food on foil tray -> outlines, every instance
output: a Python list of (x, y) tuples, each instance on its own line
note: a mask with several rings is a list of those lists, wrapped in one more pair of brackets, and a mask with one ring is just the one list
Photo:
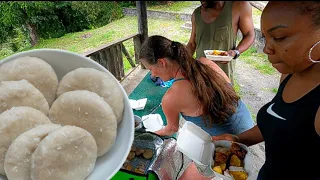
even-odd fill
[(214, 164), (212, 167), (213, 170), (218, 173), (229, 177), (233, 176), (233, 179), (238, 180), (245, 180), (249, 177), (247, 173), (244, 169), (244, 159), (247, 153), (247, 151), (239, 146), (237, 143), (232, 143), (231, 147), (230, 148), (222, 147), (216, 147), (214, 155)]
[(153, 156), (153, 151), (149, 149), (146, 149), (143, 154), (143, 157), (146, 159), (151, 159)]
[(127, 155), (127, 160), (131, 161), (135, 156), (135, 152), (130, 152), (128, 156)]
[(222, 56), (228, 56), (228, 53), (226, 51), (214, 50), (212, 52), (208, 52), (207, 55), (211, 55)]
[(126, 170), (131, 171), (133, 170), (133, 166), (128, 162), (125, 162), (122, 167), (122, 168)]
[(125, 163), (123, 164), (122, 169), (141, 174), (144, 174), (149, 163), (152, 159), (154, 155), (154, 153), (152, 149), (144, 148), (139, 148), (134, 145), (133, 145), (127, 157), (127, 159)]
[(144, 153), (144, 151), (146, 150), (137, 148), (135, 152), (136, 155), (138, 156)]

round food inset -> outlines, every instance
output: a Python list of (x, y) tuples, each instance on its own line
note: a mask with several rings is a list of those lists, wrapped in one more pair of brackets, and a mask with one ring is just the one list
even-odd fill
[(67, 92), (58, 97), (56, 101), (53, 103), (49, 113), (49, 117), (53, 123), (64, 125), (72, 125), (80, 127), (88, 131), (94, 137), (98, 147), (98, 156), (101, 156), (109, 151), (114, 143), (116, 138), (117, 132), (117, 123), (116, 118), (113, 112), (111, 107), (99, 96), (95, 93), (89, 91), (83, 90), (73, 91)]

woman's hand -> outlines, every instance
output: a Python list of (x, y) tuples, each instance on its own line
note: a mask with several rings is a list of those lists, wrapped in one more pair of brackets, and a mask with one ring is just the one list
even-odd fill
[(235, 135), (229, 134), (223, 134), (216, 136), (212, 136), (212, 141), (217, 140), (226, 140), (235, 142), (239, 142), (239, 137)]
[(216, 136), (212, 136), (212, 141), (215, 140), (227, 140), (237, 142), (244, 144), (248, 146), (254, 145), (263, 141), (264, 140), (262, 135), (257, 125), (254, 126), (254, 127), (237, 135), (227, 134), (223, 134)]

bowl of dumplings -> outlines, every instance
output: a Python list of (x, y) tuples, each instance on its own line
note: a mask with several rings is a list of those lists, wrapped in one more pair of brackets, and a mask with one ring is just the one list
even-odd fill
[(17, 179), (26, 180), (104, 180), (112, 178), (122, 166), (129, 154), (134, 137), (134, 121), (133, 112), (126, 93), (121, 85), (111, 73), (98, 63), (86, 57), (69, 51), (54, 49), (37, 49), (14, 54), (0, 61), (0, 180), (4, 179), (13, 180)]

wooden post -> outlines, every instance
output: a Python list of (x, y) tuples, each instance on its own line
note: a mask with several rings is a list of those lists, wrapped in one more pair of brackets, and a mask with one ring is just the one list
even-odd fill
[(123, 44), (122, 42), (121, 44), (122, 52), (123, 52), (131, 66), (131, 67), (135, 67), (135, 64), (130, 56), (130, 55), (127, 50)]
[[(147, 8), (146, 1), (136, 1), (136, 5), (138, 20), (138, 31), (140, 35), (140, 44), (141, 44), (147, 39), (148, 35), (148, 30), (147, 13)], [(145, 67), (141, 64), (142, 69), (145, 69)], [(137, 63), (138, 62), (140, 61), (136, 59)]]
[(90, 57), (90, 58), (100, 64), (100, 59), (99, 61), (100, 57), (99, 59), (99, 54), (95, 53), (96, 54), (92, 54)]
[(115, 77), (119, 80), (121, 80), (120, 74), (120, 70), (119, 63), (120, 62), (119, 59), (117, 51), (116, 45), (110, 47), (110, 51), (113, 57), (113, 59), (112, 59), (114, 64), (115, 70)]
[(116, 74), (116, 70), (115, 66), (114, 57), (111, 50), (111, 46), (109, 49), (108, 47), (105, 51), (105, 52), (107, 59), (107, 65), (109, 68), (108, 70), (116, 77), (117, 77)]
[(120, 80), (125, 76), (124, 69), (123, 59), (122, 52), (122, 46), (121, 44), (123, 43), (121, 43), (117, 45), (116, 46), (118, 60), (119, 70)]
[(108, 69), (107, 66), (107, 59), (105, 53), (103, 51), (99, 51), (100, 63), (101, 65), (107, 69)]
[(134, 45), (135, 61), (136, 64), (139, 64), (139, 53), (141, 46), (141, 42), (140, 37), (141, 35), (140, 34), (136, 36), (133, 38)]

